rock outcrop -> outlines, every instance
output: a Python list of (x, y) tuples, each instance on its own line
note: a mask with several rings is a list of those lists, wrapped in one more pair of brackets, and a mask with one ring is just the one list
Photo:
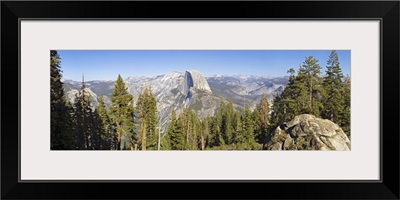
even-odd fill
[[(90, 102), (93, 107), (94, 110), (98, 105), (99, 104), (97, 94), (95, 94), (92, 90), (88, 88), (84, 88), (84, 92), (85, 96), (89, 96), (89, 98)], [(75, 99), (76, 97), (81, 95), (77, 89), (73, 89), (67, 92), (66, 91), (66, 96), (72, 105), (76, 104), (75, 103)]]
[(218, 106), (219, 99), (213, 95), (207, 81), (200, 72), (193, 70), (189, 70), (183, 73), (177, 72), (172, 72), (167, 74), (154, 77), (128, 77), (125, 81), (129, 93), (133, 94), (135, 103), (136, 102), (140, 92), (144, 87), (149, 86), (157, 97), (158, 102), (157, 107), (161, 128), (161, 133), (163, 134), (167, 127), (170, 121), (170, 116), (173, 109), (178, 115), (183, 109), (183, 107), (187, 108), (191, 107), (201, 119), (202, 118), (214, 113), (215, 109), (214, 100)]
[(327, 119), (321, 119), (309, 114), (304, 114), (296, 116), (292, 121), (283, 124), (279, 126), (266, 137), (265, 149), (270, 150), (333, 150), (346, 151), (351, 149), (351, 143), (348, 137), (338, 125)]
[(185, 77), (183, 87), (183, 93), (187, 96), (185, 97), (190, 98), (192, 94), (191, 93), (191, 89), (198, 90), (200, 90), (211, 94), (212, 92), (209, 85), (207, 81), (202, 75), (200, 72), (193, 70), (189, 70), (185, 72)]

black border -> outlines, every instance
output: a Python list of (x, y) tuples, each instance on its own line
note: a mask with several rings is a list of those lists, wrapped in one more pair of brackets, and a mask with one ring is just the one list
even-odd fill
[[(95, 1), (85, 2), (17, 1), (1, 1), (1, 96), (1, 123), (1, 198), (8, 199), (26, 199), (37, 198), (41, 199), (114, 198), (226, 198), (268, 198), (291, 199), (295, 198), (320, 199), (351, 199), (355, 198), (368, 199), (399, 199), (399, 14), (399, 1), (357, 1), (351, 2), (335, 1), (286, 1), (282, 2), (268, 1), (244, 2), (235, 1), (231, 2), (186, 2), (182, 1), (178, 2), (145, 2), (123, 1), (117, 2)], [(376, 182), (361, 181), (353, 182), (322, 182), (298, 181), (256, 182), (252, 181), (240, 182), (228, 182), (192, 181), (178, 182), (164, 181), (132, 183), (124, 182), (117, 182), (98, 183), (94, 181), (78, 182), (70, 182), (64, 181), (57, 183), (18, 182), (19, 178), (18, 169), (18, 134), (20, 127), (18, 122), (20, 110), (19, 100), (20, 96), (19, 57), (19, 19), (40, 19), (46, 19), (133, 19), (216, 20), (220, 19), (229, 20), (233, 19), (246, 20), (279, 19), (339, 20), (358, 19), (381, 19), (381, 25), (381, 121), (381, 144), (383, 149), (381, 159), (381, 167), (382, 181)], [(157, 188), (156, 192), (152, 193), (142, 192), (146, 189)], [(18, 85), (15, 78), (10, 74), (18, 74)]]

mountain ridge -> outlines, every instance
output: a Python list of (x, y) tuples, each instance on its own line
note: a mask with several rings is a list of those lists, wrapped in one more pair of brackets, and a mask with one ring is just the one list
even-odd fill
[[(196, 70), (187, 70), (184, 72), (171, 72), (167, 74), (150, 77), (144, 76), (130, 76), (124, 79), (128, 92), (134, 96), (135, 103), (141, 91), (146, 86), (150, 87), (158, 99), (157, 108), (162, 132), (166, 130), (173, 108), (178, 115), (184, 108), (192, 108), (200, 118), (204, 118), (208, 116), (212, 116), (218, 108), (221, 99), (227, 102), (232, 101), (239, 110), (243, 109), (245, 104), (250, 106), (253, 110), (263, 94), (266, 94), (268, 99), (272, 102), (273, 97), (283, 91), (288, 79), (285, 77), (266, 77), (256, 76), (236, 77), (232, 76), (204, 77), (201, 73)], [(97, 95), (96, 100), (99, 95), (103, 94), (105, 102), (108, 107), (111, 103), (110, 96), (113, 91), (115, 81), (108, 81), (94, 80), (85, 82), (86, 87), (92, 92)], [(77, 93), (80, 87), (82, 82), (64, 79), (64, 89), (67, 94)], [(71, 95), (67, 95), (70, 101), (72, 100)], [(93, 104), (98, 106), (98, 102), (94, 101)]]

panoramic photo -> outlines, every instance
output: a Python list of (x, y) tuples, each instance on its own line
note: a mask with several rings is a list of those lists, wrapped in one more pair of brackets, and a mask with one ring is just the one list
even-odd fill
[(132, 151), (183, 150), (196, 151), (211, 150), (215, 151), (230, 150), (286, 150), (291, 151), (304, 150), (308, 151), (319, 150), (351, 151), (350, 100), (351, 77), (350, 72), (350, 50), (50, 50), (50, 85), (51, 113), (50, 131), (51, 137), (50, 150), (127, 150)]

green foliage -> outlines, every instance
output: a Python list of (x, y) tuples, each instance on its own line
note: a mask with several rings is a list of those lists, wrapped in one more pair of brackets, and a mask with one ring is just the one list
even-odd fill
[(250, 150), (252, 149), (261, 150), (261, 143), (257, 143), (255, 139), (255, 132), (256, 120), (254, 112), (247, 106), (245, 111), (242, 115), (234, 109), (232, 101), (226, 104), (223, 100), (221, 100), (217, 111), (214, 116), (210, 116), (200, 120), (192, 109), (182, 108), (182, 111), (177, 118), (175, 111), (172, 112), (171, 122), (163, 139), (167, 145), (163, 145), (172, 150)]
[(322, 77), (320, 73), (321, 68), (319, 64), (318, 65), (318, 60), (313, 57), (314, 56), (310, 56), (306, 58), (303, 64), (299, 69), (295, 84), (298, 88), (298, 92), (299, 98), (302, 104), (302, 109), (303, 113), (307, 113), (312, 114), (318, 117), (320, 116), (320, 111), (323, 106), (321, 100), (323, 91), (322, 82)]
[[(254, 112), (251, 111), (248, 105), (247, 105), (243, 114), (241, 114), (234, 110), (232, 101), (227, 104), (221, 100), (219, 109), (214, 116), (207, 119), (207, 127), (210, 130), (208, 142), (205, 149), (212, 150), (240, 150), (261, 149), (261, 144), (255, 141), (255, 132), (256, 120)], [(207, 130), (208, 134), (208, 129), (204, 129)]]
[(143, 91), (139, 95), (137, 105), (137, 113), (139, 114), (140, 124), (141, 129), (140, 136), (141, 140), (140, 145), (143, 149), (154, 150), (158, 149), (159, 125), (157, 114), (157, 100), (150, 87), (145, 87)]
[(344, 105), (342, 115), (341, 126), (344, 132), (350, 137), (350, 125), (351, 127), (350, 120), (351, 120), (350, 116), (350, 112), (351, 98), (350, 99), (351, 92), (350, 94), (351, 86), (351, 80), (349, 76), (347, 76), (343, 84), (343, 93)]
[(51, 112), (50, 110), (51, 121), (50, 125), (51, 139), (50, 148), (53, 150), (71, 149), (75, 149), (75, 136), (72, 131), (71, 128), (72, 121), (70, 113), (71, 113), (71, 105), (66, 100), (64, 94), (63, 84), (61, 81), (62, 76), (61, 65), (61, 58), (59, 54), (55, 50), (51, 50), (50, 53), (50, 103)]
[[(340, 67), (339, 58), (336, 51), (332, 51), (329, 58), (327, 65), (326, 75), (323, 78), (320, 73), (321, 68), (318, 63), (318, 60), (311, 56), (307, 57), (302, 66), (300, 66), (297, 75), (295, 70), (292, 68), (287, 71), (290, 75), (288, 84), (282, 93), (274, 98), (271, 116), (271, 125), (268, 131), (273, 131), (278, 125), (291, 120), (297, 115), (302, 114), (312, 114), (318, 117), (329, 119), (341, 126), (345, 133), (350, 137), (350, 77), (348, 77), (343, 81), (343, 74)], [(302, 145), (293, 147), (297, 149), (304, 149)], [(303, 141), (298, 141), (302, 144)]]
[(223, 105), (221, 106), (226, 106), (227, 108), (223, 114), (222, 119), (222, 126), (221, 128), (224, 132), (224, 138), (225, 144), (229, 145), (229, 144), (233, 143), (233, 135), (234, 129), (233, 125), (234, 115), (235, 110), (234, 112), (233, 102), (231, 100), (228, 105)]
[(321, 77), (321, 68), (317, 60), (312, 56), (308, 56), (299, 68), (297, 75), (295, 73), (297, 72), (292, 68), (287, 71), (290, 75), (289, 82), (287, 86), (280, 96), (275, 97), (273, 104), (271, 117), (272, 127), (275, 127), (284, 122), (289, 121), (299, 114), (311, 114), (318, 117), (321, 116), (321, 112), (324, 113), (324, 98), (327, 93), (324, 86), (327, 82), (323, 83), (325, 79)]
[(174, 109), (172, 112), (171, 121), (168, 128), (165, 139), (168, 141), (166, 146), (167, 146), (172, 150), (183, 150), (185, 149), (185, 145), (184, 128), (181, 120), (177, 119), (176, 113)]
[(195, 113), (192, 109), (189, 109), (183, 108), (183, 110), (179, 116), (178, 119), (182, 125), (183, 134), (184, 140), (183, 145), (184, 143), (184, 150), (197, 150), (199, 147), (199, 141), (198, 136), (201, 134), (199, 134), (202, 130), (201, 123)]
[[(127, 92), (127, 87), (119, 74), (111, 96), (111, 105), (109, 109), (105, 106), (103, 95), (99, 95), (99, 104), (96, 110), (90, 102), (91, 95), (85, 88), (84, 80), (82, 83), (82, 87), (76, 96), (74, 106), (66, 101), (61, 80), (61, 59), (56, 51), (51, 51), (50, 59), (51, 77), (51, 149), (79, 149), (83, 150), (96, 149), (118, 149), (130, 150), (138, 148), (142, 150), (157, 150), (160, 145), (160, 150), (260, 150), (267, 137), (271, 139), (269, 132), (284, 122), (292, 120), (298, 114), (311, 114), (329, 119), (340, 125), (348, 136), (350, 136), (350, 76), (343, 81), (343, 76), (336, 51), (332, 51), (327, 64), (326, 76), (322, 76), (318, 60), (312, 56), (308, 56), (297, 71), (292, 68), (288, 70), (289, 75), (289, 82), (283, 92), (274, 98), (272, 108), (264, 94), (254, 110), (250, 109), (249, 105), (245, 105), (244, 110), (235, 110), (232, 101), (227, 102), (221, 99), (218, 108), (213, 116), (200, 119), (192, 109), (202, 107), (201, 101), (196, 102), (189, 108), (182, 108), (178, 116), (174, 109), (165, 134), (161, 138), (160, 127), (157, 112), (157, 98), (150, 87), (145, 87), (138, 97), (135, 108), (133, 96)], [(298, 139), (291, 145), (284, 147), (290, 149), (309, 150), (311, 138)], [(266, 149), (272, 148), (275, 143), (284, 142), (284, 136), (280, 136), (268, 141)], [(178, 93), (178, 89), (171, 92)]]
[(312, 138), (310, 137), (305, 137), (307, 138), (301, 137), (299, 138), (297, 138), (295, 142), (294, 148), (298, 150), (314, 150), (311, 144), (310, 145)]
[(270, 128), (274, 128), (280, 124), (284, 122), (288, 121), (294, 118), (295, 116), (304, 112), (304, 108), (306, 104), (307, 95), (306, 90), (305, 84), (302, 82), (298, 82), (298, 78), (295, 75), (295, 70), (292, 68), (288, 70), (289, 75), (289, 82), (288, 84), (280, 96), (276, 96), (273, 101), (272, 111), (271, 116), (271, 124)]
[(343, 74), (341, 70), (340, 65), (336, 51), (332, 51), (327, 64), (328, 64), (325, 78), (323, 84), (325, 90), (323, 102), (324, 106), (324, 109), (322, 113), (322, 117), (330, 120), (338, 124), (342, 124), (342, 120), (344, 113), (345, 102), (344, 95), (344, 85), (342, 80), (343, 78)]
[(114, 90), (110, 97), (112, 102), (110, 110), (110, 117), (112, 122), (117, 127), (115, 127), (117, 134), (117, 149), (120, 150), (121, 148), (121, 142), (123, 135), (124, 135), (132, 141), (129, 142), (134, 143), (136, 139), (133, 131), (135, 130), (134, 119), (134, 107), (133, 96), (127, 92), (127, 88), (121, 76), (119, 74), (116, 83), (115, 81)]
[(99, 99), (99, 104), (96, 110), (96, 112), (100, 119), (103, 126), (101, 128), (100, 136), (99, 134), (100, 140), (99, 149), (107, 149), (116, 148), (116, 145), (113, 139), (117, 137), (115, 132), (113, 130), (110, 117), (107, 109), (104, 102), (104, 98), (102, 94), (100, 94)]
[(243, 125), (241, 115), (239, 112), (235, 112), (234, 115), (233, 128), (234, 126), (233, 142), (236, 143), (243, 143), (244, 141), (243, 129)]
[(221, 100), (219, 109), (216, 113), (214, 117), (210, 120), (210, 131), (211, 129), (210, 136), (210, 146), (220, 146), (225, 144), (222, 127), (223, 117), (225, 110), (225, 106), (223, 101)]
[(210, 130), (209, 132), (210, 128), (209, 125), (210, 117), (208, 117), (201, 121), (201, 127), (200, 136), (199, 141), (200, 139), (200, 145), (199, 149), (204, 150), (206, 150), (206, 148), (209, 142)]
[(256, 123), (255, 126), (255, 137), (257, 142), (259, 143), (263, 143), (268, 132), (269, 126), (270, 125), (269, 112), (270, 112), (269, 103), (265, 95), (264, 94), (260, 102), (261, 103), (258, 103), (255, 110), (254, 111), (254, 119)]
[(74, 108), (72, 114), (73, 124), (72, 129), (74, 130), (76, 137), (76, 149), (83, 150), (99, 150), (104, 148), (108, 149), (108, 145), (104, 146), (103, 134), (105, 136), (104, 129), (104, 125), (101, 117), (98, 112), (94, 112), (94, 106), (90, 102), (91, 97), (90, 93), (85, 90), (85, 85), (82, 79), (82, 86), (79, 92), (75, 97), (75, 103), (73, 107)]
[(161, 145), (160, 144), (161, 148), (159, 149), (164, 150), (172, 150), (170, 140), (170, 136), (169, 138), (168, 131), (162, 138), (161, 136), (161, 141), (160, 139)]
[(243, 130), (243, 139), (244, 139), (242, 143), (249, 144), (251, 147), (255, 142), (255, 138), (254, 131), (255, 123), (252, 112), (251, 111), (248, 105), (246, 105), (245, 108), (245, 110), (242, 116), (243, 127), (242, 132)]

